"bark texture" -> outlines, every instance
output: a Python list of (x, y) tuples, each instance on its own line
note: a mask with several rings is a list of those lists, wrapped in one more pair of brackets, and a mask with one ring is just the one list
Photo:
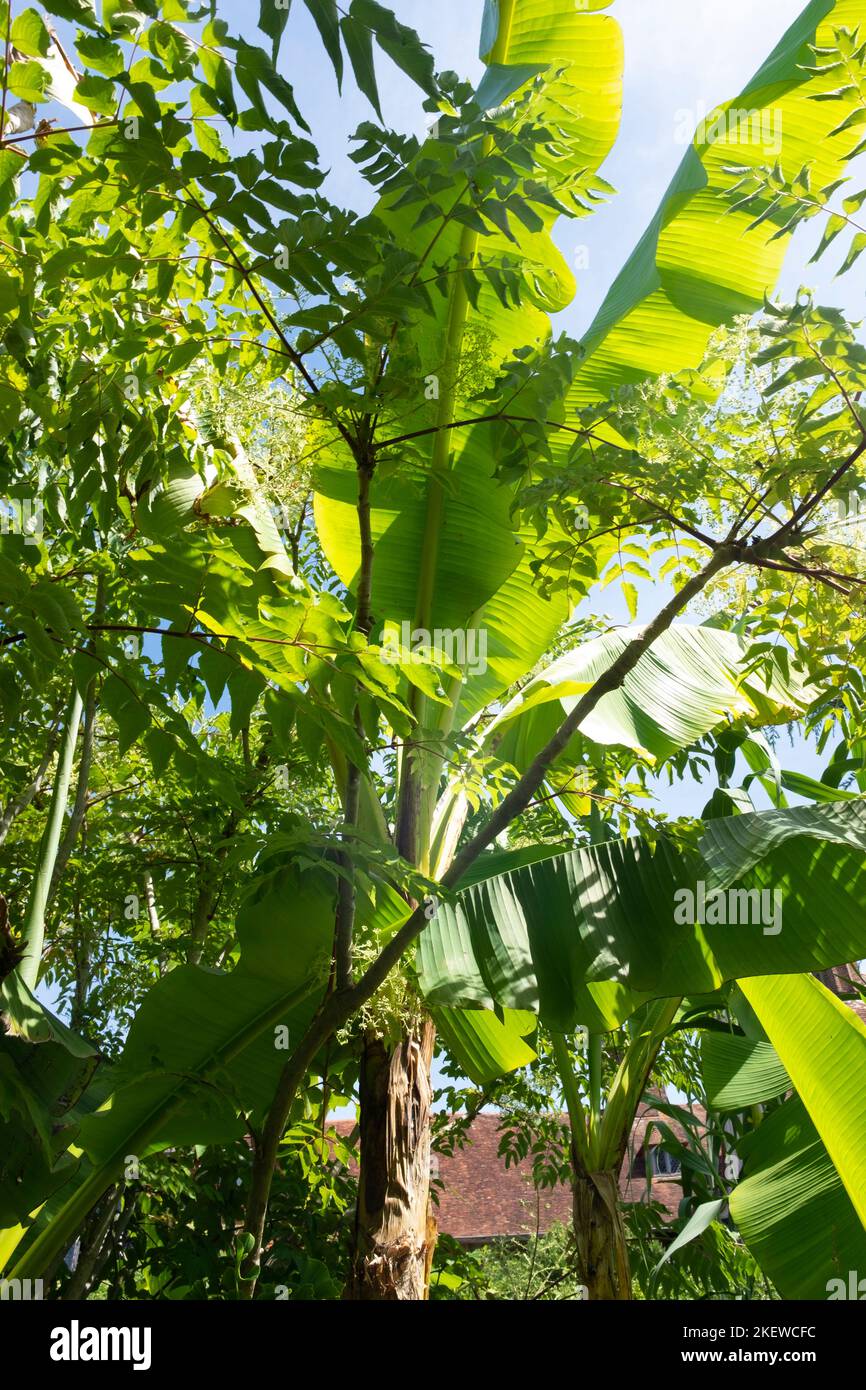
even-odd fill
[(619, 1205), (617, 1174), (611, 1171), (591, 1174), (575, 1173), (573, 1183), (574, 1238), (578, 1277), (587, 1290), (589, 1301), (623, 1301), (631, 1299), (631, 1284), (625, 1232)]
[(369, 1038), (365, 1044), (360, 1083), (360, 1168), (353, 1264), (346, 1297), (364, 1301), (424, 1301), (436, 1239), (436, 1226), (429, 1203), (432, 1086), (429, 1077), (436, 1031), (432, 1022), (426, 1020), (417, 1036), (405, 1035), (392, 1050), (379, 1039)]

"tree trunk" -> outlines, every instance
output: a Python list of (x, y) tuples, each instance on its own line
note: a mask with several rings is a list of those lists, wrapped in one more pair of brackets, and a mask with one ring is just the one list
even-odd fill
[(625, 1232), (619, 1205), (617, 1174), (611, 1171), (589, 1174), (575, 1171), (573, 1182), (573, 1204), (574, 1236), (578, 1277), (586, 1289), (590, 1301), (622, 1301), (631, 1299), (631, 1285)]
[(429, 1201), (432, 1091), (430, 1073), (436, 1030), (429, 1019), (420, 1028), (420, 1036), (406, 1035), (392, 1051), (379, 1039), (367, 1038), (362, 1060), (360, 1082), (360, 1166), (353, 1265), (345, 1297), (366, 1301), (425, 1300), (436, 1237), (436, 1225), (431, 1214)]

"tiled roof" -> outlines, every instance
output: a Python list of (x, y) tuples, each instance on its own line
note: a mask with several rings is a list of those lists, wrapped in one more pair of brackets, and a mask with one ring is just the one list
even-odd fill
[[(523, 1161), (507, 1166), (498, 1151), (500, 1136), (500, 1117), (496, 1114), (482, 1114), (473, 1119), (467, 1144), (452, 1155), (438, 1155), (438, 1230), (466, 1242), (483, 1241), (498, 1236), (534, 1235), (537, 1223), (544, 1233), (556, 1222), (568, 1225), (571, 1221), (571, 1190), (565, 1184), (535, 1192), (531, 1176), (531, 1162)], [(630, 1177), (632, 1159), (642, 1146), (651, 1119), (663, 1117), (649, 1105), (640, 1110), (620, 1178), (620, 1195), (628, 1202), (655, 1200), (663, 1205), (669, 1219), (676, 1216), (681, 1194), (677, 1179), (655, 1177), (649, 1194), (645, 1176)], [(352, 1120), (343, 1120), (333, 1126), (342, 1137), (349, 1137), (355, 1126)], [(684, 1137), (677, 1124), (667, 1121), (673, 1131)], [(651, 1143), (657, 1142), (658, 1135), (652, 1135)]]
[(532, 1184), (531, 1164), (526, 1161), (507, 1166), (498, 1153), (500, 1137), (500, 1116), (478, 1115), (472, 1123), (467, 1144), (452, 1155), (439, 1155), (438, 1223), (440, 1231), (462, 1240), (479, 1240), (504, 1235), (534, 1235), (537, 1224), (544, 1233), (555, 1223), (570, 1224), (572, 1202), (570, 1189), (562, 1185), (536, 1192)]

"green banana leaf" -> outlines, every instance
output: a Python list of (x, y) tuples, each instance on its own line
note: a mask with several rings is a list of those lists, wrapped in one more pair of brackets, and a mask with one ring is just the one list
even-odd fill
[[(742, 991), (770, 1038), (821, 1138), (864, 1228), (866, 1225), (866, 1088), (862, 1085), (866, 1069), (866, 1026), (855, 1013), (813, 976), (800, 975), (777, 979), (747, 979), (739, 981)], [(816, 884), (816, 900), (820, 901), (820, 884)]]
[[(803, 712), (818, 694), (792, 671), (787, 679), (778, 668), (767, 686), (761, 676), (747, 671), (745, 643), (733, 633), (716, 627), (677, 624), (661, 635), (626, 678), (622, 688), (605, 696), (581, 727), (581, 736), (598, 744), (622, 746), (661, 760), (692, 744), (730, 717), (759, 725), (786, 721)], [(584, 644), (560, 658), (538, 674), (503, 710), (490, 726), (488, 738), (495, 741), (499, 756), (520, 770), (529, 765), (582, 696), (622, 653), (637, 631), (626, 629), (612, 632)], [(570, 749), (561, 762), (568, 763), (574, 752)]]
[(719, 1111), (740, 1111), (783, 1095), (791, 1088), (791, 1081), (774, 1048), (768, 1043), (735, 1035), (715, 1032), (701, 1032), (701, 1059), (703, 1079), (709, 1105)]
[[(772, 811), (708, 823), (698, 853), (684, 853), (664, 839), (653, 846), (637, 838), (588, 846), (479, 883), (443, 905), (418, 942), (417, 965), (422, 990), (431, 1005), (477, 1009), (509, 1008), (534, 1011), (557, 1032), (571, 1032), (580, 1023), (593, 1029), (621, 1024), (646, 997), (671, 997), (710, 992), (731, 979), (755, 975), (785, 975), (821, 969), (866, 955), (866, 799), (799, 811)], [(717, 889), (733, 891), (725, 901), (729, 924), (715, 922), (709, 894)]]
[(278, 1078), (294, 1040), (304, 1030), (326, 984), (332, 949), (335, 881), (319, 869), (303, 873), (289, 863), (263, 872), (240, 912), (237, 927), (241, 952), (238, 964), (228, 975), (181, 964), (149, 991), (133, 1021), (120, 1062), (101, 1080), (110, 1092), (98, 1109), (82, 1118), (76, 1140), (85, 1157), (69, 1186), (68, 1199), (57, 1208), (54, 1221), (27, 1248), (23, 1258), (39, 1266), (47, 1244), (53, 1251), (70, 1242), (82, 1217), (122, 1170), (128, 1156), (142, 1157), (169, 1144), (226, 1143), (245, 1134), (248, 1116), (260, 1118), (271, 1103)]
[(2, 983), (0, 1022), (0, 1228), (22, 1223), (49, 1192), (68, 1181), (75, 1164), (67, 1149), (77, 1133), (76, 1104), (95, 1073), (99, 1060), (96, 1050), (45, 1008), (15, 972)]
[(480, 1087), (529, 1064), (537, 1056), (528, 1039), (535, 1034), (538, 1019), (532, 1012), (501, 1010), (501, 1017), (487, 1010), (474, 1011), (441, 1008), (431, 1011), (440, 1038), (467, 1076)]
[(237, 929), (241, 952), (237, 966), (228, 975), (182, 964), (169, 973), (147, 994), (133, 1022), (122, 1056), (112, 1074), (111, 1100), (83, 1122), (78, 1143), (95, 1163), (111, 1163), (131, 1134), (139, 1135), (137, 1155), (167, 1144), (228, 1142), (246, 1132), (244, 1114), (260, 1114), (271, 1101), (276, 1080), (288, 1054), (283, 1044), (297, 1034), (300, 1017), (314, 1006), (301, 1007), (327, 980), (333, 936), (334, 881), (318, 871), (302, 873), (290, 865), (263, 874), (238, 916)]
[(780, 773), (780, 783), (785, 790), (809, 800), (824, 803), (856, 796), (856, 792), (850, 792), (819, 781), (805, 774), (783, 769)]
[[(586, 359), (579, 369), (568, 399), (573, 410), (605, 397), (622, 384), (699, 366), (714, 329), (736, 317), (759, 310), (778, 278), (791, 235), (778, 235), (788, 215), (776, 210), (756, 227), (754, 209), (731, 210), (732, 202), (723, 195), (738, 181), (730, 167), (763, 167), (778, 162), (793, 177), (808, 163), (818, 186), (825, 186), (846, 173), (845, 158), (852, 148), (851, 131), (831, 134), (860, 103), (853, 85), (838, 101), (816, 100), (839, 86), (835, 72), (817, 76), (809, 44), (833, 45), (833, 29), (866, 24), (866, 0), (811, 0), (741, 94), (712, 113), (688, 150), (653, 220), (611, 288), (585, 338)], [(744, 116), (755, 112), (770, 140), (743, 140)]]
[(744, 1161), (743, 1177), (731, 1195), (729, 1209), (745, 1243), (784, 1299), (828, 1299), (830, 1279), (843, 1279), (847, 1285), (850, 1272), (866, 1269), (866, 1234), (843, 1184), (802, 1100), (795, 1097), (767, 1116), (756, 1130), (739, 1143), (738, 1154)]
[[(247, 1132), (247, 1117), (259, 1118), (271, 1103), (276, 1082), (294, 1041), (302, 1034), (324, 988), (330, 963), (334, 914), (334, 881), (317, 870), (301, 873), (291, 863), (270, 868), (265, 864), (237, 919), (240, 961), (228, 975), (182, 964), (166, 976), (149, 992), (135, 1017), (119, 1064), (99, 1078), (105, 1101), (79, 1118), (73, 1138), (85, 1157), (78, 1166), (65, 1161), (58, 1171), (69, 1190), (55, 1192), (50, 1214), (59, 1224), (54, 1230), (46, 1219), (24, 1245), (24, 1259), (43, 1260), (45, 1245), (74, 1224), (113, 1180), (129, 1155), (143, 1156), (172, 1144), (227, 1143)], [(436, 1019), (444, 1035), (468, 1054), (472, 1073), (481, 1083), (525, 1064), (535, 1055), (524, 1039), (536, 1029), (535, 1015), (516, 1012), (471, 1016), (438, 1009)], [(375, 913), (359, 919), (387, 935), (404, 921), (407, 905), (386, 885), (380, 885)], [(492, 851), (475, 865), (475, 878), (555, 853), (560, 846), (535, 846), (513, 852)], [(21, 1210), (28, 1215), (58, 1186), (47, 1172), (34, 1169)]]
[(36, 1045), (0, 1031), (0, 1229), (24, 1223), (32, 1211), (53, 1191), (69, 1181), (77, 1162), (67, 1150), (76, 1133), (73, 1108), (92, 1075), (98, 1061), (95, 1054), (77, 1056), (59, 1042), (46, 1042)]
[[(556, 137), (538, 153), (534, 231), (503, 201), (496, 219), (506, 218), (510, 234), (492, 220), (483, 235), (453, 218), (438, 229), (437, 264), (469, 263), (479, 251), (488, 265), (520, 266), (521, 302), (503, 302), (487, 278), (480, 275), (477, 296), (470, 303), (461, 276), (451, 276), (451, 290), (397, 336), (396, 357), (407, 338), (417, 366), (417, 398), (408, 400), (400, 432), (451, 425), (462, 413), (454, 384), (464, 362), (492, 373), (518, 348), (544, 352), (550, 339), (549, 315), (566, 307), (575, 294), (575, 278), (549, 235), (561, 210), (582, 214), (589, 209), (582, 197), (586, 181), (610, 151), (619, 124), (623, 57), (621, 33), (615, 21), (565, 0), (503, 0), (485, 11), (482, 51), (490, 66), (477, 95), (505, 128), (531, 121), (552, 129)], [(466, 674), (458, 718), (460, 724), (511, 685), (537, 661), (569, 614), (564, 596), (541, 597), (530, 569), (534, 534), (511, 517), (512, 491), (494, 479), (495, 457), (490, 426), (451, 429), (419, 441), (412, 475), (379, 469), (371, 489), (374, 554), (372, 609), (381, 621), (447, 631), (476, 629), (485, 633), (488, 647), (485, 669)], [(356, 464), (337, 446), (317, 473), (316, 522), (323, 549), (340, 578), (353, 589), (360, 569)], [(417, 203), (405, 207), (386, 196), (375, 211), (407, 251), (422, 254), (431, 239), (431, 221), (417, 225)], [(454, 154), (440, 142), (428, 140), (419, 158), (439, 160), (447, 172)], [(426, 401), (424, 384), (429, 377), (441, 382), (441, 399)], [(465, 184), (465, 176), (454, 170), (454, 186)]]
[[(759, 1126), (738, 1143), (738, 1154), (744, 1161), (743, 1175), (730, 1200), (731, 1213), (752, 1252), (783, 1297), (797, 1299), (827, 1298), (832, 1280), (842, 1279), (847, 1289), (849, 1271), (862, 1269), (866, 1260), (866, 1232), (803, 1099), (797, 1094), (763, 1118)], [(811, 1018), (826, 1056), (810, 1059), (810, 1067), (817, 1076), (830, 1048), (834, 1058), (834, 1084), (824, 1090), (824, 1129), (847, 1125), (851, 1085), (836, 1086), (836, 1048), (845, 1053), (846, 1039), (859, 1022), (850, 1010), (838, 1011), (819, 982), (807, 976), (740, 982), (762, 1010), (762, 1022), (774, 1029), (776, 1020), (788, 1026), (791, 1003), (795, 1001), (797, 1026), (803, 1016), (812, 1042)], [(701, 1037), (702, 1071), (709, 1104), (719, 1110), (741, 1110), (777, 1098), (793, 1088), (791, 1079), (772, 1043), (706, 1032)]]
[[(716, 886), (725, 887), (746, 873), (769, 855), (778, 854), (780, 861), (790, 864), (796, 854), (796, 846), (791, 847), (791, 841), (804, 835), (818, 844), (823, 841), (834, 845), (847, 846), (856, 851), (862, 847), (864, 797), (856, 797), (829, 807), (806, 806), (786, 809), (782, 812), (756, 816), (723, 818), (709, 824), (700, 849)], [(859, 959), (856, 951), (845, 960)]]
[[(465, 1010), (441, 1007), (432, 1009), (432, 1016), (441, 1039), (466, 1076), (480, 1087), (530, 1063), (536, 1054), (529, 1040), (535, 1034), (538, 1019), (533, 1012), (506, 1009), (493, 1012), (486, 1009)], [(464, 881), (466, 887), (506, 872), (551, 858), (563, 852), (565, 845), (534, 845), (510, 850), (493, 849), (480, 856), (466, 874)]]

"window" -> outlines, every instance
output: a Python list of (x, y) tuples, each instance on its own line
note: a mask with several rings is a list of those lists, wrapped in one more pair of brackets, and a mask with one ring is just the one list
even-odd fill
[(650, 1148), (650, 1171), (653, 1176), (665, 1177), (681, 1175), (681, 1165), (680, 1160), (659, 1146)]

